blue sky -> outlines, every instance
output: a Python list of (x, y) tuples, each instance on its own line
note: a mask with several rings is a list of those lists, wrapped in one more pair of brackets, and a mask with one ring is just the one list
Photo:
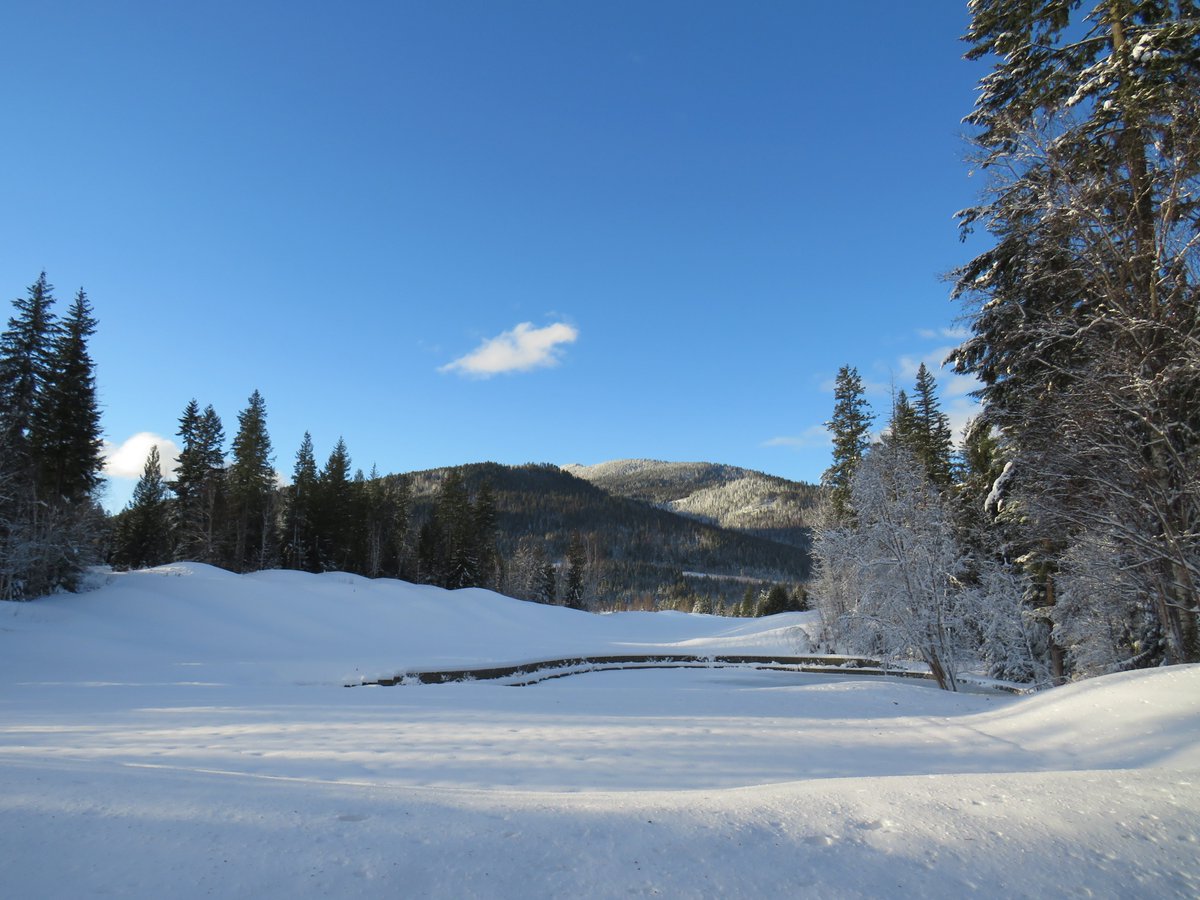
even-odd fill
[[(939, 365), (961, 314), (941, 276), (979, 248), (959, 243), (953, 212), (973, 202), (981, 186), (969, 177), (961, 125), (984, 67), (961, 60), (966, 3), (861, 2), (837, 22), (829, 4), (702, 2), (60, 3), (49, 1), (0, 11), (0, 95), (9, 125), (0, 168), (0, 289), (15, 298), (45, 269), (63, 305), (84, 285), (101, 324), (94, 341), (106, 437), (116, 450), (141, 432), (172, 438), (187, 400), (215, 405), (230, 436), (252, 390), (265, 396), (278, 469), (289, 474), (304, 430), (312, 431), (319, 461), (343, 435), (357, 467), (399, 471), (476, 461), (586, 463), (626, 457), (719, 461), (815, 481), (830, 461), (819, 425), (830, 415), (832, 378), (841, 364), (857, 365), (884, 411), (891, 382), (909, 388), (918, 361)], [(943, 404), (961, 419), (969, 385), (942, 372)], [(135, 442), (114, 460), (114, 473), (137, 471), (147, 448)], [(122, 503), (130, 483), (114, 481), (112, 503)]]

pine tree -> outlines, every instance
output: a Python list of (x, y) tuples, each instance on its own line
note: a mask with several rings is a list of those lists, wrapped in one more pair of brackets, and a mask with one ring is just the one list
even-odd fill
[(167, 485), (162, 476), (158, 446), (152, 446), (142, 474), (135, 488), (129, 506), (118, 516), (113, 553), (113, 565), (125, 568), (143, 568), (162, 564), (171, 558), (172, 542)]
[(552, 606), (557, 604), (557, 572), (553, 562), (545, 561), (540, 565), (535, 574), (534, 601)]
[(904, 390), (900, 390), (895, 397), (891, 416), (887, 432), (884, 437), (885, 442), (901, 445), (914, 452), (919, 440), (916, 413)]
[(474, 514), (469, 494), (461, 470), (456, 468), (448, 471), (440, 486), (436, 504), (438, 518), (444, 530), (447, 555), (446, 587), (454, 589), (478, 585), (479, 563)]
[(47, 498), (61, 498), (69, 503), (77, 503), (89, 498), (100, 484), (103, 464), (99, 406), (96, 392), (95, 367), (87, 347), (88, 338), (95, 333), (97, 324), (84, 291), (80, 288), (65, 320), (57, 330), (48, 364), (47, 381), (35, 404), (34, 452), (39, 462), (41, 495)]
[(951, 482), (951, 463), (952, 435), (948, 418), (940, 409), (935, 379), (922, 361), (916, 375), (915, 398), (912, 410), (916, 435), (916, 441), (913, 449), (916, 456), (924, 466), (931, 481), (940, 488), (947, 489)]
[(823, 476), (822, 482), (828, 488), (833, 515), (838, 519), (846, 519), (850, 514), (850, 485), (855, 471), (869, 444), (868, 436), (873, 419), (864, 396), (862, 381), (855, 368), (844, 366), (838, 372), (835, 387), (835, 403), (832, 419), (825, 424), (831, 433), (833, 444), (833, 463)]
[(419, 582), (444, 587), (448, 585), (449, 558), (445, 532), (435, 507), (429, 519), (423, 523), (419, 531), (417, 546), (417, 578)]
[(317, 479), (317, 503), (316, 516), (321, 569), (327, 571), (348, 570), (353, 546), (354, 508), (354, 489), (351, 477), (351, 461), (345, 441), (340, 436)]
[(0, 425), (4, 429), (9, 457), (28, 469), (31, 476), (35, 470), (34, 446), (37, 442), (35, 417), (40, 398), (45, 394), (51, 377), (54, 342), (58, 330), (52, 310), (54, 302), (53, 289), (43, 272), (28, 289), (27, 297), (13, 300), (16, 315), (10, 318), (7, 329), (0, 337)]
[(310, 433), (306, 431), (296, 457), (292, 482), (286, 493), (282, 546), (283, 565), (288, 568), (314, 572), (319, 571), (316, 530), (318, 476)]
[(967, 57), (991, 62), (971, 117), (982, 168), (993, 176), (984, 201), (960, 214), (964, 230), (981, 224), (993, 235), (993, 246), (957, 272), (957, 295), (973, 302), (972, 335), (954, 355), (957, 368), (981, 378), (988, 422), (1003, 430), (1023, 511), (1025, 540), (1048, 607), (1054, 607), (1054, 573), (1063, 554), (1077, 561), (1099, 559), (1095, 547), (1122, 546), (1127, 554), (1124, 600), (1132, 622), (1148, 603), (1161, 639), (1161, 652), (1146, 656), (1135, 646), (1160, 640), (1154, 633), (1138, 634), (1129, 647), (1129, 660), (1200, 661), (1200, 547), (1200, 405), (1200, 321), (1195, 314), (1200, 248), (1195, 238), (1200, 210), (1200, 28), (1193, 0), (1103, 0), (1081, 18), (1077, 4), (1051, 0), (974, 0)]
[(276, 558), (277, 546), (274, 523), (275, 472), (272, 463), (272, 448), (266, 425), (265, 401), (256, 389), (249, 398), (248, 405), (238, 416), (239, 430), (232, 443), (232, 462), (227, 473), (229, 513), (232, 530), (232, 540), (228, 562), (233, 570), (243, 572), (259, 570), (270, 567)]
[(584, 590), (586, 563), (586, 554), (582, 538), (578, 531), (573, 531), (567, 548), (567, 567), (564, 600), (567, 606), (576, 609), (584, 609)]
[(480, 486), (472, 502), (472, 526), (469, 539), (473, 545), (478, 574), (475, 582), (476, 586), (495, 588), (500, 587), (499, 554), (496, 548), (497, 514), (494, 490), (490, 482), (485, 481)]
[(14, 301), (15, 313), (0, 340), (0, 478), (8, 487), (0, 501), (0, 595), (14, 599), (30, 599), (63, 587), (72, 590), (83, 567), (99, 559), (104, 517), (92, 494), (100, 482), (99, 425), (95, 393), (94, 368), (86, 346), (95, 324), (82, 290), (77, 298), (68, 322), (61, 326), (52, 314), (53, 291), (43, 272), (24, 298)]
[(225, 511), (224, 431), (221, 421), (211, 404), (201, 414), (197, 401), (193, 398), (185, 408), (180, 420), (179, 435), (181, 448), (178, 458), (175, 479), (168, 485), (176, 497), (175, 512), (177, 542), (176, 558), (216, 564), (224, 562), (227, 525)]
[(399, 577), (404, 564), (408, 498), (407, 482), (399, 476), (380, 476), (374, 465), (364, 487), (363, 509), (364, 523), (364, 560), (362, 574), (372, 578), (384, 576)]

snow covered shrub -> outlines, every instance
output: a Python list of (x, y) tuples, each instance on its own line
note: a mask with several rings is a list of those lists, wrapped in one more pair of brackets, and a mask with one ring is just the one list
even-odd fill
[(957, 579), (967, 560), (956, 542), (947, 504), (919, 461), (902, 446), (879, 444), (860, 463), (851, 484), (850, 506), (853, 515), (849, 522), (818, 530), (814, 552), (820, 569), (815, 589), (824, 624), (836, 642), (849, 651), (924, 660), (942, 688), (955, 691), (959, 658), (971, 649), (971, 631), (964, 619), (971, 598)]
[(1161, 634), (1154, 611), (1146, 598), (1152, 596), (1153, 586), (1144, 584), (1136, 566), (1131, 565), (1130, 554), (1109, 534), (1090, 531), (1080, 534), (1063, 556), (1059, 577), (1059, 599), (1052, 611), (1055, 639), (1068, 653), (1073, 679), (1142, 667), (1160, 656)]

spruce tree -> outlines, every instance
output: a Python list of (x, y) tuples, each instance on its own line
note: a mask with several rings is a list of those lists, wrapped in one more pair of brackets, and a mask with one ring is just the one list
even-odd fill
[(917, 372), (915, 391), (915, 401), (912, 408), (916, 433), (916, 441), (912, 448), (918, 459), (923, 465), (931, 481), (940, 488), (947, 489), (951, 482), (951, 461), (952, 435), (948, 418), (940, 409), (935, 379), (922, 361)]
[(77, 503), (89, 498), (100, 484), (103, 464), (99, 406), (97, 396), (94, 365), (86, 345), (97, 325), (85, 292), (80, 289), (66, 317), (57, 330), (48, 363), (47, 381), (35, 404), (34, 417), (33, 450), (39, 461), (40, 493), (46, 498), (60, 498), (69, 503)]
[(178, 458), (175, 479), (168, 485), (176, 497), (175, 518), (177, 540), (176, 558), (218, 564), (225, 561), (226, 528), (224, 501), (225, 474), (224, 467), (224, 433), (221, 421), (211, 404), (201, 414), (197, 401), (193, 398), (185, 408), (180, 420), (179, 436), (181, 448)]
[(28, 468), (30, 475), (34, 472), (35, 417), (40, 398), (45, 394), (51, 377), (57, 324), (52, 309), (54, 303), (53, 288), (43, 271), (27, 292), (27, 296), (13, 301), (16, 314), (9, 319), (7, 330), (0, 337), (0, 424), (5, 432), (8, 455)]
[[(1060, 559), (1071, 557), (1082, 586), (1090, 577), (1082, 569), (1096, 547), (1122, 546), (1127, 621), (1154, 620), (1157, 634), (1140, 631), (1125, 642), (1128, 660), (1200, 661), (1200, 557), (1194, 536), (1200, 532), (1200, 320), (1196, 315), (1196, 274), (1200, 269), (1200, 26), (1194, 0), (1104, 0), (1086, 8), (1059, 0), (974, 0), (967, 57), (989, 62), (971, 117), (981, 167), (992, 179), (983, 201), (961, 214), (962, 228), (985, 227), (992, 246), (957, 272), (957, 295), (972, 302), (971, 336), (955, 353), (956, 368), (980, 378), (987, 422), (1000, 428), (1012, 454), (1014, 497), (1023, 506), (1023, 558), (1039, 578), (1048, 609), (1054, 607)], [(1161, 652), (1147, 656), (1138, 648), (1161, 641)], [(1069, 615), (1086, 615), (1084, 601)]]
[(496, 536), (498, 516), (496, 506), (495, 492), (490, 482), (486, 481), (480, 485), (472, 502), (471, 515), (472, 524), (470, 538), (477, 563), (477, 575), (474, 585), (498, 589), (500, 582), (499, 567), (499, 554), (496, 547)]
[(564, 600), (567, 606), (576, 609), (584, 609), (584, 591), (586, 563), (586, 553), (581, 535), (578, 531), (573, 531), (567, 548), (567, 567)]
[(847, 520), (850, 516), (850, 485), (857, 466), (869, 446), (869, 432), (873, 419), (864, 396), (864, 390), (860, 376), (855, 368), (844, 365), (838, 372), (835, 385), (835, 403), (832, 418), (825, 426), (830, 430), (833, 444), (833, 463), (823, 476), (822, 482), (829, 490), (832, 513), (837, 520)]
[(916, 413), (904, 390), (900, 390), (895, 397), (887, 434), (884, 438), (885, 442), (892, 443), (914, 450), (919, 439)]
[(328, 571), (349, 570), (353, 544), (354, 512), (354, 489), (351, 479), (351, 460), (344, 440), (340, 436), (317, 479), (317, 503), (316, 516), (321, 569)]
[(316, 532), (318, 476), (310, 433), (306, 431), (296, 457), (292, 482), (286, 493), (282, 545), (283, 565), (288, 568), (314, 572), (320, 571)]
[(233, 570), (243, 572), (259, 570), (270, 567), (276, 559), (277, 546), (274, 524), (275, 475), (272, 463), (272, 448), (266, 424), (265, 401), (256, 389), (249, 398), (248, 405), (238, 416), (239, 430), (232, 443), (232, 461), (227, 474), (229, 513), (232, 535), (228, 564)]
[(73, 589), (83, 567), (98, 560), (104, 518), (93, 495), (100, 482), (100, 445), (93, 365), (86, 344), (96, 325), (82, 290), (64, 327), (52, 316), (53, 292), (43, 272), (24, 298), (14, 301), (15, 312), (0, 340), (0, 478), (7, 486), (0, 498), (0, 596), (25, 600), (62, 588)]
[(118, 517), (113, 550), (113, 565), (124, 568), (141, 568), (159, 565), (170, 560), (172, 548), (168, 487), (162, 476), (158, 446), (152, 446), (142, 474), (134, 490), (130, 503)]

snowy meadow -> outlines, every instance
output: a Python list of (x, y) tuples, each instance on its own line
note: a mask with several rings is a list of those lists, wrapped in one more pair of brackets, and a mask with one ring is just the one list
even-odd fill
[(1105, 677), (1031, 696), (942, 692), (923, 681), (734, 668), (626, 670), (580, 674), (523, 687), (490, 682), (348, 688), (343, 685), (408, 670), (461, 667), (591, 653), (792, 654), (808, 650), (809, 612), (743, 620), (665, 612), (597, 615), (521, 602), (480, 590), (454, 591), (333, 573), (266, 572), (240, 576), (197, 564), (114, 575), (95, 591), (0, 607), (0, 894), (6, 897), (151, 896), (295, 897), (816, 896), (1197, 896), (1200, 887), (1200, 666), (1187, 666)]

